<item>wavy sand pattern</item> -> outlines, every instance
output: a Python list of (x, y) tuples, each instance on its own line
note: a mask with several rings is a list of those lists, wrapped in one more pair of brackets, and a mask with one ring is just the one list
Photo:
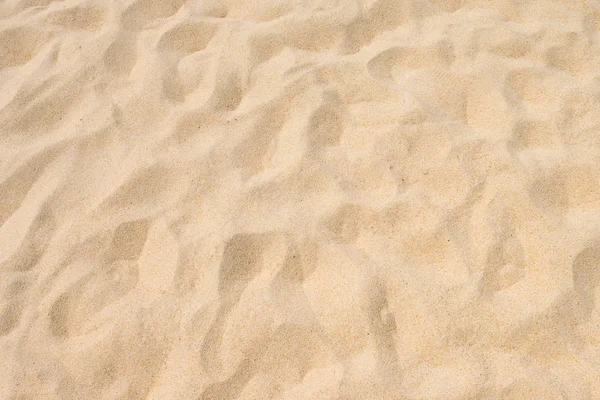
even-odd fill
[(140, 399), (247, 400), (251, 399), (436, 400), (600, 400), (600, 3), (596, 0), (123, 0), (3, 0), (0, 11), (0, 399)]

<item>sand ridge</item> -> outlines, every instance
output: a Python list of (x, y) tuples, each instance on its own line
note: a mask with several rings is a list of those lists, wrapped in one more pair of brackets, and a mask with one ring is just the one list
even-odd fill
[(597, 1), (397, 0), (160, 0), (4, 0), (0, 10), (0, 399), (27, 399), (394, 399), (419, 400), (600, 399), (599, 337), (600, 229), (600, 5)]

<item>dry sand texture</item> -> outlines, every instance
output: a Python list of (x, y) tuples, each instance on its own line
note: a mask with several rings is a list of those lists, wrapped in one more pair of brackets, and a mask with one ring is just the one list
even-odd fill
[(0, 8), (0, 399), (382, 400), (599, 400), (600, 394), (600, 4), (595, 0), (73, 0), (2, 0)]

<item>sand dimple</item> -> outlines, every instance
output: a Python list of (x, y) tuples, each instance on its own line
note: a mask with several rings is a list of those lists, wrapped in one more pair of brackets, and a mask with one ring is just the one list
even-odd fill
[(11, 28), (0, 31), (0, 69), (11, 67), (15, 67), (26, 63), (32, 59), (40, 49), (47, 39), (47, 37), (42, 30), (32, 27), (23, 26), (19, 27)]
[(80, 30), (85, 31), (94, 31), (100, 29), (105, 18), (106, 11), (100, 8), (90, 7), (74, 7), (69, 9), (63, 10), (57, 12), (51, 13), (46, 21), (51, 24), (60, 26), (67, 30), (76, 31)]
[(174, 51), (184, 53), (191, 53), (203, 50), (207, 45), (214, 34), (216, 26), (204, 23), (182, 23), (168, 30), (160, 39), (158, 43), (158, 49), (162, 51)]
[(153, 22), (157, 19), (167, 18), (175, 14), (183, 4), (184, 0), (170, 0), (158, 2), (151, 0), (136, 0), (129, 5), (122, 15), (122, 23), (125, 29), (135, 30), (142, 29), (149, 23)]
[(428, 68), (436, 66), (440, 64), (445, 65), (450, 65), (454, 58), (453, 50), (450, 43), (441, 42), (433, 45), (418, 47), (395, 47), (384, 51), (379, 54), (370, 61), (368, 66), (375, 76), (380, 77), (393, 76), (400, 73), (405, 73), (420, 69)]
[(146, 220), (138, 220), (121, 224), (116, 228), (113, 238), (113, 244), (109, 254), (117, 260), (122, 259), (137, 259), (141, 252), (147, 237), (149, 226), (149, 222)]
[(117, 37), (107, 48), (103, 58), (104, 64), (107, 70), (118, 75), (129, 74), (136, 62), (136, 50), (134, 37), (133, 38), (125, 34)]
[(574, 259), (573, 264), (573, 278), (574, 288), (577, 295), (579, 303), (588, 316), (596, 307), (594, 290), (600, 283), (600, 276), (597, 270), (597, 266), (600, 261), (600, 251), (596, 246), (584, 248)]
[(335, 93), (324, 93), (323, 98), (323, 104), (312, 113), (308, 128), (308, 136), (312, 145), (316, 147), (330, 146), (339, 144), (339, 142), (344, 130), (344, 109)]
[(513, 129), (514, 145), (519, 150), (535, 148), (556, 148), (562, 145), (562, 139), (559, 131), (553, 122), (549, 121), (523, 120), (516, 123)]

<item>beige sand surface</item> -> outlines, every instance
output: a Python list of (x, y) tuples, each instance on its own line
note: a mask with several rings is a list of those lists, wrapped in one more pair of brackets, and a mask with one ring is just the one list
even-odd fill
[(595, 0), (0, 0), (0, 400), (49, 399), (342, 400), (598, 400), (600, 395), (600, 3)]

